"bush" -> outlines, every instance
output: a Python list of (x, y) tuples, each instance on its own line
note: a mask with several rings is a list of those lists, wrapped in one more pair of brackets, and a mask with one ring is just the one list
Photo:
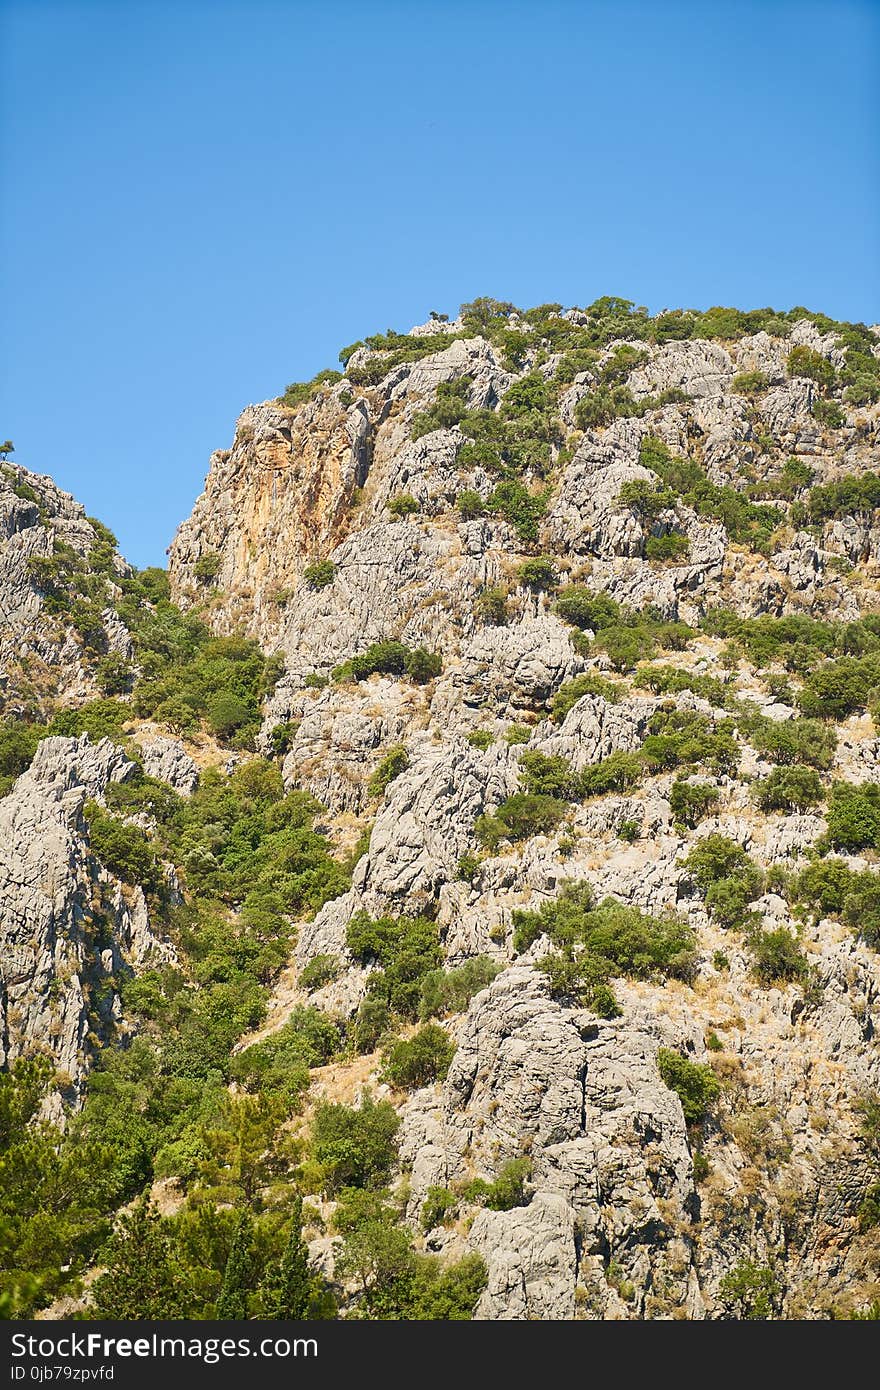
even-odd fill
[(836, 401), (817, 398), (812, 402), (811, 411), (812, 415), (820, 424), (829, 429), (839, 429), (845, 425), (847, 418), (845, 410)]
[(409, 757), (404, 747), (398, 746), (391, 749), (383, 758), (369, 780), (368, 785), (369, 796), (377, 798), (382, 797), (389, 784), (409, 766)]
[(805, 956), (795, 937), (784, 926), (771, 931), (754, 932), (749, 936), (748, 945), (753, 962), (753, 973), (758, 980), (766, 985), (802, 980), (807, 976), (809, 967)]
[(482, 1179), (476, 1179), (463, 1187), (462, 1194), (465, 1200), (476, 1203), (491, 1210), (504, 1211), (526, 1205), (525, 1184), (531, 1173), (531, 1161), (527, 1158), (520, 1158), (506, 1162), (493, 1182), (487, 1182)]
[(37, 724), (28, 724), (18, 720), (7, 719), (0, 724), (0, 797), (9, 791), (17, 777), (29, 767), (40, 739), (46, 736), (47, 731), (46, 726)]
[(719, 794), (716, 788), (705, 783), (693, 783), (679, 779), (673, 785), (670, 791), (670, 807), (676, 822), (688, 829), (692, 829), (713, 810), (718, 800)]
[(719, 1285), (719, 1296), (724, 1306), (739, 1320), (763, 1320), (770, 1319), (779, 1296), (780, 1290), (771, 1269), (757, 1266), (750, 1262), (743, 1262), (724, 1276)]
[(88, 826), (90, 848), (95, 856), (109, 872), (128, 883), (138, 885), (149, 891), (156, 891), (162, 883), (162, 876), (156, 856), (144, 831), (105, 812), (94, 802), (88, 802), (83, 810)]
[(455, 1044), (443, 1028), (429, 1022), (409, 1039), (397, 1041), (390, 1045), (383, 1055), (384, 1064), (384, 1078), (397, 1087), (414, 1088), (428, 1085), (445, 1078), (455, 1051)]
[(735, 393), (750, 397), (757, 396), (767, 389), (769, 384), (767, 377), (762, 371), (752, 370), (741, 373), (733, 378), (732, 389)]
[(444, 969), (432, 971), (425, 975), (422, 984), (420, 1018), (424, 1020), (436, 1015), (447, 1013), (461, 1013), (467, 1008), (472, 997), (489, 985), (499, 972), (500, 965), (487, 956), (479, 956), (468, 959), (460, 966), (451, 970)]
[(410, 494), (405, 493), (397, 495), (389, 500), (386, 505), (387, 510), (394, 518), (401, 519), (418, 512), (420, 508), (418, 501)]
[(880, 848), (880, 786), (871, 784), (855, 785), (839, 782), (833, 784), (827, 816), (828, 824), (827, 839), (833, 847), (854, 851), (865, 848)]
[(536, 592), (553, 590), (557, 585), (558, 581), (555, 563), (546, 556), (528, 560), (521, 564), (517, 572), (517, 577), (520, 584)]
[(201, 554), (195, 562), (193, 569), (194, 577), (201, 583), (211, 584), (215, 582), (219, 574), (222, 564), (222, 556), (216, 551), (206, 551)]
[(550, 795), (534, 795), (520, 792), (513, 795), (500, 806), (494, 816), (482, 815), (477, 819), (474, 830), (479, 841), (489, 850), (495, 850), (504, 838), (516, 842), (539, 834), (553, 832), (566, 813), (566, 803)]
[(694, 934), (686, 923), (673, 916), (654, 917), (607, 897), (597, 906), (588, 884), (566, 884), (558, 898), (534, 912), (515, 911), (513, 948), (518, 952), (526, 951), (543, 934), (559, 949), (538, 964), (548, 976), (552, 993), (572, 995), (602, 1013), (617, 1012), (608, 983), (615, 974), (644, 979), (671, 976), (689, 980), (696, 962)]
[(481, 495), (474, 490), (464, 490), (456, 497), (456, 506), (462, 519), (466, 521), (476, 519), (484, 515), (486, 509)]
[(753, 789), (753, 796), (758, 806), (765, 811), (781, 810), (786, 812), (803, 811), (824, 799), (824, 792), (819, 774), (812, 768), (796, 764), (775, 768), (768, 777), (756, 783)]
[(455, 1215), (458, 1205), (458, 1198), (448, 1189), (434, 1185), (428, 1187), (422, 1206), (420, 1216), (420, 1224), (423, 1231), (427, 1232), (439, 1225), (444, 1224)]
[(688, 536), (677, 533), (669, 533), (661, 537), (652, 536), (648, 537), (645, 544), (645, 554), (647, 559), (656, 561), (669, 562), (680, 560), (688, 553), (690, 546)]
[(534, 493), (518, 480), (509, 480), (498, 483), (486, 502), (486, 509), (502, 516), (515, 530), (519, 539), (527, 543), (535, 542), (538, 537), (538, 525), (547, 508), (548, 496), (543, 493)]
[[(423, 918), (370, 918), (362, 912), (355, 915), (348, 924), (346, 936), (348, 948), (357, 961), (379, 967), (370, 972), (367, 987), (368, 999), (382, 1003), (388, 1011), (413, 1021), (418, 1015), (424, 977), (441, 965), (442, 955), (436, 924)], [(374, 1010), (373, 1021), (378, 1021), (379, 1015)]]
[(439, 655), (427, 652), (424, 648), (410, 649), (398, 641), (389, 640), (373, 644), (363, 653), (334, 668), (331, 678), (337, 683), (350, 680), (361, 681), (376, 673), (401, 676), (405, 674), (418, 683), (423, 683), (439, 674), (442, 669), (442, 661)]
[(657, 1066), (664, 1084), (678, 1094), (687, 1126), (699, 1126), (704, 1122), (710, 1109), (720, 1095), (721, 1085), (710, 1066), (692, 1063), (679, 1053), (662, 1047), (657, 1054)]
[(386, 1101), (376, 1102), (366, 1093), (359, 1108), (322, 1101), (316, 1105), (312, 1125), (312, 1152), (323, 1173), (328, 1195), (335, 1195), (344, 1187), (379, 1188), (386, 1183), (396, 1156), (395, 1138), (400, 1121), (392, 1105)]
[(303, 579), (312, 590), (320, 590), (332, 584), (336, 573), (336, 566), (330, 559), (323, 559), (311, 563), (303, 569)]
[(417, 684), (425, 684), (442, 673), (442, 657), (437, 653), (429, 652), (422, 646), (410, 652), (406, 661), (406, 674)]
[(438, 385), (434, 404), (424, 411), (418, 412), (412, 417), (411, 436), (414, 441), (436, 430), (452, 428), (463, 420), (468, 412), (467, 401), (474, 378), (467, 375), (452, 381), (442, 381)]
[(797, 345), (791, 349), (786, 362), (787, 371), (791, 377), (804, 377), (812, 380), (822, 388), (831, 389), (836, 383), (836, 374), (832, 363), (817, 351), (805, 345)]
[(560, 591), (555, 605), (556, 611), (563, 620), (581, 629), (591, 629), (595, 631), (619, 623), (621, 618), (621, 610), (619, 605), (607, 595), (603, 593), (593, 593), (582, 586), (570, 585)]
[(763, 891), (763, 873), (743, 849), (733, 841), (720, 834), (712, 834), (700, 840), (681, 863), (704, 897), (707, 910), (722, 928), (738, 927), (746, 920), (748, 904)]
[(303, 989), (310, 991), (319, 989), (339, 977), (343, 968), (341, 963), (336, 955), (321, 953), (312, 958), (300, 971), (299, 982)]
[(480, 591), (474, 603), (474, 612), (476, 617), (485, 624), (498, 626), (506, 624), (507, 619), (507, 595), (505, 590), (497, 587), (489, 587)]
[(554, 696), (551, 703), (551, 718), (557, 724), (562, 723), (565, 717), (577, 702), (588, 695), (600, 697), (610, 703), (616, 702), (622, 689), (620, 685), (605, 678), (594, 672), (587, 672), (579, 675), (563, 684)]

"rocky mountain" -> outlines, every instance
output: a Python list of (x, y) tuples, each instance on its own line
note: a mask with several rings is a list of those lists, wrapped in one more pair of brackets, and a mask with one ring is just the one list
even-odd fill
[[(34, 746), (10, 732), (4, 770), (20, 775), (1, 804), (5, 1061), (46, 1051), (60, 1073), (43, 1108), (80, 1144), (115, 1126), (135, 1056), (140, 1110), (155, 1114), (163, 1084), (180, 1100), (136, 1133), (137, 1178), (116, 1164), (106, 1209), (151, 1190), (167, 1240), (192, 1242), (193, 1213), (213, 1201), (232, 1262), (232, 1182), (261, 1226), (280, 1210), (310, 1242), (312, 1313), (331, 1295), (342, 1315), (579, 1319), (875, 1316), (880, 1292), (880, 969), (880, 599), (880, 336), (805, 310), (647, 312), (609, 297), (583, 310), (474, 301), (456, 318), (371, 337), (340, 353), (341, 366), (243, 413), (171, 547), (168, 577), (128, 570), (109, 536), (46, 480), (7, 465), (6, 542), (1, 556), (8, 710), (19, 700)], [(108, 1246), (84, 1236), (79, 1269), (105, 1267), (94, 1309), (128, 1317), (112, 1278), (137, 1232), (123, 1222)], [(276, 1286), (268, 1266), (234, 1316), (260, 1316)], [(252, 1158), (217, 1163), (243, 1125), (264, 1147)], [(217, 1256), (197, 1287), (224, 1299), (230, 1270)]]

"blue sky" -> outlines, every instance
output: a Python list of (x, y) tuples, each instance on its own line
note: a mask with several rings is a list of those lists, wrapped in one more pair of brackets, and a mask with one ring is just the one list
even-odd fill
[(18, 462), (54, 477), (117, 531), (123, 552), (136, 564), (164, 563), (164, 550), (201, 487), (211, 449), (228, 446), (238, 411), (335, 362), (339, 347), (369, 332), (406, 327), (482, 293), (528, 305), (551, 300), (582, 304), (612, 292), (650, 306), (808, 306), (845, 319), (880, 320), (880, 166), (876, 74), (880, 45), (880, 3), (851, 0), (694, 0), (543, 3), (248, 0), (0, 0), (4, 80), (0, 87), (0, 290), (4, 306), (0, 436), (15, 439)]

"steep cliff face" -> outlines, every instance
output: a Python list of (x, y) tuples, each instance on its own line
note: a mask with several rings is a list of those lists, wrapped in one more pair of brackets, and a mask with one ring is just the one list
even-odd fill
[[(876, 1296), (876, 1234), (857, 1213), (874, 1171), (859, 1132), (858, 1099), (878, 1087), (878, 955), (832, 912), (790, 889), (791, 877), (828, 845), (822, 800), (761, 802), (753, 786), (793, 760), (856, 784), (880, 782), (873, 732), (859, 713), (839, 715), (825, 763), (806, 752), (776, 759), (767, 729), (796, 725), (812, 663), (778, 645), (768, 661), (729, 640), (758, 618), (795, 620), (786, 641), (810, 645), (818, 619), (835, 631), (879, 610), (880, 538), (875, 502), (846, 501), (847, 488), (878, 465), (880, 406), (854, 380), (848, 339), (806, 313), (762, 330), (658, 341), (630, 326), (596, 343), (594, 314), (550, 309), (474, 332), (472, 320), (412, 330), (450, 335), (416, 356), (378, 343), (353, 353), (341, 381), (317, 383), (306, 405), (250, 407), (240, 419), (231, 453), (213, 456), (205, 491), (171, 547), (171, 585), (183, 606), (206, 598), (196, 561), (216, 554), (210, 621), (221, 631), (238, 622), (284, 658), (285, 670), (265, 713), (264, 741), (283, 728), (286, 784), (313, 791), (336, 816), (371, 818), (371, 836), (348, 891), (300, 929), (296, 960), (335, 959), (343, 972), (312, 999), (353, 1020), (371, 979), (349, 948), (352, 919), (425, 912), (437, 922), (447, 966), (487, 956), (502, 973), (448, 1026), (458, 1045), (448, 1078), (405, 1102), (401, 1147), (414, 1223), (432, 1191), (495, 1178), (506, 1162), (529, 1156), (528, 1198), (506, 1211), (478, 1211), (428, 1232), (429, 1249), (480, 1251), (489, 1266), (479, 1317), (698, 1317), (731, 1315), (731, 1270), (773, 1270), (772, 1306), (799, 1318)], [(548, 935), (523, 948), (515, 914), (556, 902), (566, 881), (647, 913), (674, 912), (694, 930), (698, 959), (690, 979), (617, 982), (620, 1016), (605, 1017), (547, 986)], [(720, 838), (742, 850), (757, 874), (745, 917), (727, 917), (684, 864), (691, 852)], [(720, 1100), (699, 1133), (657, 1065), (665, 1049), (718, 1078)], [(443, 671), (422, 682), (368, 661), (377, 642), (440, 653)], [(736, 756), (678, 755), (655, 741), (686, 725), (730, 737)], [(503, 817), (516, 793), (554, 795), (565, 813), (525, 832)], [(583, 777), (614, 758), (645, 759), (640, 773), (580, 794), (559, 790), (558, 779)], [(793, 972), (755, 967), (754, 933), (797, 944), (804, 960)], [(832, 834), (839, 861), (862, 873), (874, 859), (853, 853)], [(702, 814), (682, 814), (685, 782), (707, 795)], [(375, 779), (390, 748), (402, 750), (393, 778)], [(877, 337), (864, 329), (858, 350), (878, 359)], [(642, 641), (634, 614), (655, 625), (656, 640)], [(366, 653), (366, 674), (338, 669)]]
[(1, 712), (15, 713), (27, 709), (47, 710), (57, 700), (81, 700), (97, 693), (96, 662), (112, 652), (124, 661), (131, 657), (131, 638), (113, 608), (113, 598), (119, 594), (118, 581), (130, 571), (115, 552), (115, 541), (105, 527), (85, 516), (85, 509), (51, 480), (10, 462), (0, 465), (0, 630)]
[[(485, 1277), (469, 1304), (479, 1318), (693, 1318), (846, 1315), (879, 1299), (880, 929), (880, 344), (876, 331), (797, 311), (645, 313), (611, 298), (580, 311), (474, 302), (460, 319), (374, 337), (344, 353), (344, 373), (326, 373), (242, 414), (230, 450), (213, 454), (204, 491), (170, 547), (171, 606), (160, 583), (130, 574), (107, 534), (46, 479), (7, 469), (4, 569), (6, 696), (45, 720), (63, 704), (115, 722), (110, 740), (47, 737), (0, 806), (3, 1065), (42, 1050), (64, 1072), (52, 1105), (80, 1104), (94, 1058), (140, 1028), (151, 1120), (138, 1171), (173, 1212), (194, 1192), (229, 1207), (221, 1114), (248, 1114), (269, 1188), (283, 1173), (320, 1206), (310, 1248), (345, 1309), (371, 1307), (351, 1273), (344, 1186), (315, 1140), (321, 1102), (378, 1097), (394, 1105), (400, 1129), (373, 1186), (390, 1184), (410, 1241), (448, 1263), (478, 1254)], [(118, 856), (136, 830), (180, 911), (155, 920), (134, 868), (124, 883), (99, 862), (83, 805), (107, 802), (106, 844)], [(117, 704), (89, 706), (116, 652)], [(123, 977), (144, 976), (132, 1018), (119, 1005)], [(289, 1125), (305, 1157), (291, 1169)]]
[(120, 883), (100, 865), (91, 852), (83, 807), (87, 800), (101, 800), (109, 783), (125, 781), (136, 767), (108, 738), (93, 745), (85, 734), (80, 739), (55, 737), (41, 741), (30, 768), (0, 802), (0, 1065), (7, 1067), (20, 1057), (49, 1054), (58, 1071), (51, 1113), (61, 1116), (60, 1100), (79, 1102), (90, 1066), (102, 1047), (118, 1044), (126, 1032), (118, 993), (121, 977), (152, 963), (173, 959), (173, 949), (153, 933), (142, 889)]

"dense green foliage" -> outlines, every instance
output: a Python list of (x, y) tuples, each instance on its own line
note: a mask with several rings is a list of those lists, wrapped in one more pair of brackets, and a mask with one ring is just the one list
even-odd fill
[(514, 949), (523, 953), (542, 935), (546, 936), (554, 949), (539, 962), (554, 994), (576, 998), (601, 1014), (611, 1016), (619, 1010), (609, 981), (620, 975), (643, 979), (673, 977), (690, 980), (696, 965), (695, 942), (692, 930), (675, 916), (654, 917), (609, 898), (597, 904), (588, 884), (566, 884), (558, 897), (534, 912), (514, 912)]
[(671, 1049), (660, 1048), (657, 1055), (658, 1070), (665, 1084), (677, 1093), (682, 1104), (685, 1121), (690, 1127), (702, 1124), (721, 1091), (720, 1082), (710, 1066), (694, 1063)]
[(335, 682), (342, 682), (350, 680), (361, 681), (376, 673), (408, 677), (416, 683), (423, 684), (440, 674), (442, 667), (441, 657), (422, 648), (410, 649), (400, 642), (389, 640), (370, 645), (363, 654), (351, 658), (334, 669), (331, 676)]

